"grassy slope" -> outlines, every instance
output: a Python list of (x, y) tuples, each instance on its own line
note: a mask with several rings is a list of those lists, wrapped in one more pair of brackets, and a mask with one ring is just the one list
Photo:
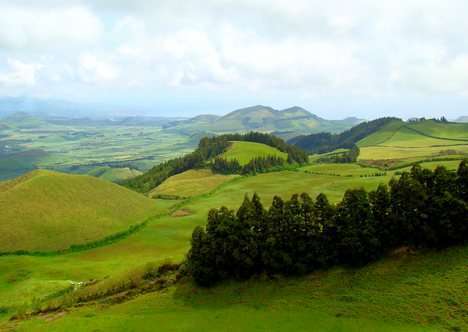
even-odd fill
[(0, 252), (20, 250), (54, 250), (68, 248), (70, 245), (94, 241), (114, 233), (127, 229), (130, 225), (141, 222), (156, 212), (156, 205), (152, 200), (121, 187), (89, 176), (70, 175), (45, 171), (35, 171), (14, 182), (8, 182), (0, 184)]
[(94, 176), (108, 181), (115, 182), (135, 177), (142, 174), (142, 172), (137, 170), (126, 167), (122, 168), (112, 168), (108, 166), (100, 166), (93, 169), (86, 174), (89, 175)]
[(446, 123), (441, 123), (430, 120), (414, 123), (390, 123), (380, 130), (362, 140), (358, 144), (361, 150), (359, 159), (366, 160), (400, 159), (433, 157), (450, 150), (455, 153), (460, 154), (468, 154), (468, 125), (464, 124)]
[(214, 174), (211, 170), (205, 169), (198, 170), (190, 170), (176, 175), (169, 178), (149, 193), (150, 197), (155, 197), (159, 195), (163, 195), (185, 197), (189, 197), (207, 193), (219, 186), (221, 184), (235, 177), (234, 175), (228, 175)]
[[(423, 259), (419, 267), (412, 274), (398, 274), (403, 268), (397, 264), (390, 269), (392, 273), (387, 279), (387, 264), (375, 271), (366, 269), (361, 272), (330, 272), (328, 277), (312, 276), (313, 284), (306, 280), (286, 280), (277, 284), (260, 283), (223, 285), (211, 291), (175, 289), (163, 294), (151, 294), (107, 310), (90, 307), (66, 316), (55, 323), (35, 320), (19, 326), (25, 330), (74, 328), (83, 330), (91, 327), (105, 329), (142, 329), (158, 325), (163, 330), (202, 330), (207, 326), (220, 329), (232, 323), (233, 330), (288, 329), (288, 327), (305, 330), (315, 326), (319, 330), (389, 330), (416, 330), (414, 325), (405, 326), (400, 324), (423, 322), (437, 325), (446, 315), (459, 326), (464, 314), (459, 307), (448, 305), (449, 300), (459, 304), (459, 292), (463, 292), (461, 267), (466, 269), (467, 250), (464, 249), (453, 256), (441, 253), (431, 266)], [(176, 218), (167, 215), (153, 220), (143, 230), (117, 243), (89, 251), (50, 257), (0, 257), (0, 285), (0, 306), (12, 310), (37, 298), (41, 298), (69, 286), (69, 280), (80, 281), (105, 278), (118, 279), (150, 262), (157, 264), (169, 259), (175, 261), (181, 260), (188, 249), (191, 232), (195, 226), (205, 224), (207, 211), (211, 208), (226, 205), (233, 208), (240, 204), (244, 193), (259, 192), (265, 204), (269, 204), (275, 193), (287, 198), (293, 193), (305, 191), (313, 195), (323, 191), (334, 201), (339, 200), (346, 188), (363, 186), (369, 189), (387, 181), (392, 176), (370, 178), (326, 176), (296, 172), (277, 172), (248, 177), (240, 177), (227, 182), (211, 193), (187, 200), (183, 206), (193, 213), (187, 216)], [(158, 204), (174, 205), (174, 201), (157, 200)], [(317, 288), (317, 292), (304, 297), (305, 291), (312, 292)], [(0, 316), (0, 322), (8, 318), (8, 313)], [(405, 267), (411, 270), (414, 264), (410, 263)]]
[(282, 152), (277, 149), (264, 144), (252, 142), (243, 142), (235, 141), (225, 153), (220, 156), (229, 160), (237, 159), (240, 164), (243, 165), (247, 164), (249, 161), (256, 157), (276, 156), (286, 160), (287, 158), (287, 153)]
[(38, 318), (26, 322), (18, 331), (109, 330), (152, 330), (155, 325), (162, 331), (217, 331), (221, 330), (238, 331), (438, 331), (443, 330), (462, 331), (468, 328), (466, 294), (468, 287), (466, 283), (468, 247), (459, 247), (439, 252), (430, 252), (386, 259), (359, 270), (337, 268), (324, 272), (318, 272), (302, 278), (252, 280), (244, 283), (228, 282), (211, 289), (194, 288), (191, 284), (184, 283), (171, 288), (166, 292), (145, 295), (128, 302), (109, 307), (103, 306), (93, 306), (75, 310), (69, 314), (54, 321)]

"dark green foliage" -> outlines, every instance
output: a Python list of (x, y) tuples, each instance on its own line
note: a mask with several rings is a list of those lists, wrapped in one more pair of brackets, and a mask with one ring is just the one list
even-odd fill
[(215, 158), (214, 162), (210, 165), (213, 172), (224, 174), (251, 174), (262, 173), (272, 169), (279, 166), (283, 166), (285, 163), (284, 159), (274, 156), (268, 156), (264, 157), (257, 157), (253, 159), (243, 166), (240, 166), (237, 160), (227, 160), (223, 158)]
[(459, 166), (457, 173), (458, 177), (457, 182), (457, 193), (460, 199), (463, 199), (464, 201), (468, 201), (468, 159), (464, 159)]
[(380, 253), (380, 242), (377, 236), (374, 218), (372, 216), (372, 210), (368, 198), (367, 192), (361, 188), (356, 190), (348, 190), (345, 194), (343, 200), (338, 204), (335, 216), (335, 224), (337, 228), (337, 237), (338, 241), (337, 245), (338, 257), (338, 261), (343, 264), (347, 264), (357, 266), (363, 265), (375, 259)]
[(317, 159), (317, 162), (324, 163), (351, 163), (356, 162), (358, 158), (360, 153), (360, 149), (357, 145), (353, 145), (348, 151), (338, 153), (334, 153)]
[(465, 242), (468, 238), (468, 204), (464, 198), (466, 182), (466, 161), (460, 165), (458, 173), (451, 173), (441, 166), (434, 171), (424, 170), (415, 165), (410, 173), (404, 172), (401, 177), (390, 182), (390, 190), (384, 184), (368, 194), (364, 189), (347, 190), (341, 202), (335, 206), (331, 205), (323, 193), (314, 200), (306, 194), (294, 195), (286, 202), (276, 196), (267, 212), (261, 203), (256, 193), (251, 200), (246, 196), (237, 213), (224, 207), (209, 211), (207, 229), (197, 227), (192, 236), (192, 248), (188, 255), (188, 267), (197, 283), (206, 286), (227, 278), (244, 279), (258, 273), (279, 273), (287, 275), (301, 274), (336, 264), (360, 266), (376, 260), (389, 250), (405, 245), (416, 247), (441, 248)]
[(130, 188), (140, 192), (147, 192), (154, 188), (170, 177), (188, 170), (201, 167), (215, 158), (211, 165), (213, 171), (225, 174), (241, 173), (244, 174), (249, 173), (262, 172), (274, 166), (282, 165), (283, 161), (279, 162), (278, 158), (274, 157), (256, 158), (242, 168), (236, 161), (228, 161), (215, 157), (223, 153), (229, 146), (231, 141), (245, 141), (261, 143), (268, 145), (288, 154), (288, 163), (303, 163), (307, 162), (307, 154), (297, 147), (287, 144), (281, 139), (272, 135), (254, 132), (245, 134), (230, 134), (212, 137), (205, 137), (200, 140), (198, 147), (195, 151), (182, 157), (170, 160), (154, 167), (145, 173), (132, 179), (123, 182), (122, 184)]
[(321, 133), (304, 136), (297, 136), (287, 142), (294, 145), (309, 152), (316, 153), (321, 153), (330, 152), (340, 148), (351, 149), (358, 141), (375, 132), (387, 124), (393, 121), (402, 121), (398, 118), (386, 117), (367, 122), (363, 122), (344, 132), (339, 134)]

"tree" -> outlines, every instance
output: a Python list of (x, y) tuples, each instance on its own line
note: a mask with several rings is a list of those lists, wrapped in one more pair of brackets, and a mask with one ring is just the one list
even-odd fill
[(468, 159), (464, 159), (460, 164), (457, 171), (457, 191), (458, 197), (466, 202), (468, 202)]
[(375, 227), (366, 191), (362, 189), (347, 190), (343, 199), (338, 205), (335, 218), (337, 229), (337, 244), (338, 258), (341, 263), (354, 266), (358, 266), (363, 265), (377, 258), (380, 253), (380, 244), (376, 234)]
[(217, 282), (220, 278), (215, 265), (213, 265), (213, 259), (214, 259), (208, 238), (205, 231), (201, 226), (197, 226), (192, 233), (191, 248), (187, 256), (188, 268), (192, 276), (197, 283), (202, 286), (208, 286)]
[(383, 249), (390, 249), (396, 244), (396, 240), (394, 236), (396, 229), (396, 225), (391, 216), (390, 199), (390, 194), (386, 185), (380, 184), (376, 190), (369, 193), (369, 199), (372, 215), (375, 225), (376, 234)]

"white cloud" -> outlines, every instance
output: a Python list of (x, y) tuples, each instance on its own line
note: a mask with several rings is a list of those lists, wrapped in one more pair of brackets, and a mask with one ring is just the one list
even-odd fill
[(19, 60), (15, 59), (7, 59), (8, 71), (4, 73), (0, 73), (0, 86), (12, 87), (16, 87), (31, 86), (35, 85), (38, 71), (42, 68), (42, 65), (37, 64), (25, 63)]
[(33, 64), (37, 55), (52, 55), (44, 70), (51, 81), (67, 84), (67, 80), (91, 85), (105, 82), (105, 89), (124, 86), (135, 87), (160, 87), (174, 89), (187, 86), (251, 93), (251, 90), (267, 92), (273, 95), (279, 91), (300, 95), (364, 95), (435, 94), (466, 95), (468, 90), (467, 71), (468, 45), (465, 41), (468, 30), (468, 22), (465, 18), (468, 7), (467, 0), (397, 0), (391, 1), (359, 0), (344, 2), (340, 0), (187, 0), (183, 1), (165, 0), (152, 1), (142, 0), (70, 0), (66, 2), (55, 0), (17, 0), (15, 5), (0, 5), (0, 57), (20, 58)]
[(101, 34), (102, 30), (102, 26), (100, 21), (96, 15), (86, 8), (81, 6), (59, 7), (23, 7), (0, 3), (0, 47), (4, 48), (23, 49), (31, 50), (32, 49), (65, 48), (75, 44), (91, 43), (97, 41)]
[(107, 82), (112, 81), (118, 78), (119, 74), (119, 70), (113, 64), (97, 58), (95, 55), (89, 54), (84, 54), (79, 57), (78, 72), (79, 75), (82, 80), (87, 83), (96, 83)]

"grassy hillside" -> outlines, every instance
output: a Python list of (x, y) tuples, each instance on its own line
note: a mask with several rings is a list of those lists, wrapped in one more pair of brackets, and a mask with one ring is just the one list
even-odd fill
[(417, 158), (420, 159), (454, 155), (468, 155), (468, 124), (456, 123), (448, 123), (431, 120), (426, 121), (403, 123), (391, 123), (385, 126), (378, 131), (370, 135), (358, 142), (360, 149), (359, 160), (383, 160)]
[[(361, 174), (373, 173), (374, 169), (357, 166), (329, 164), (321, 170), (309, 165), (297, 171), (285, 171), (238, 178), (212, 190), (209, 195), (195, 196), (187, 200), (154, 200), (160, 211), (167, 208), (167, 214), (151, 219), (145, 228), (125, 239), (93, 250), (48, 257), (20, 256), (0, 256), (0, 297), (0, 328), (12, 328), (19, 331), (90, 330), (150, 330), (156, 326), (162, 330), (222, 330), (229, 325), (234, 330), (295, 330), (346, 331), (437, 331), (450, 328), (461, 331), (467, 328), (465, 302), (467, 247), (387, 259), (360, 270), (336, 269), (297, 279), (260, 279), (242, 283), (225, 283), (215, 288), (206, 290), (184, 283), (162, 292), (151, 293), (120, 304), (108, 305), (115, 301), (72, 309), (66, 313), (55, 313), (20, 322), (8, 322), (8, 318), (16, 311), (48, 298), (58, 297), (75, 282), (97, 280), (96, 288), (120, 283), (144, 270), (148, 264), (158, 265), (168, 260), (177, 262), (183, 260), (189, 247), (190, 235), (195, 226), (205, 224), (208, 209), (225, 205), (232, 208), (240, 206), (244, 193), (259, 193), (265, 205), (269, 205), (273, 196), (278, 194), (287, 199), (291, 194), (305, 191), (314, 196), (323, 191), (336, 203), (348, 188), (374, 188), (380, 183), (386, 183), (395, 173), (389, 172), (384, 176), (373, 176), (361, 178)], [(334, 175), (310, 173), (305, 171), (322, 172), (333, 170)], [(189, 212), (182, 216), (171, 213), (182, 209)]]
[(282, 152), (277, 149), (261, 143), (238, 141), (234, 141), (227, 151), (220, 156), (221, 157), (230, 160), (236, 159), (240, 164), (241, 166), (246, 164), (254, 158), (270, 156), (275, 156), (287, 160), (287, 153)]
[(223, 183), (238, 176), (234, 175), (228, 175), (214, 174), (211, 170), (205, 169), (201, 169), (199, 170), (190, 170), (173, 176), (164, 181), (164, 182), (149, 193), (150, 197), (164, 196), (183, 197), (189, 197), (203, 194), (211, 191)]
[(312, 153), (324, 153), (331, 152), (338, 149), (350, 149), (358, 142), (368, 136), (380, 131), (380, 130), (389, 126), (399, 125), (403, 123), (399, 118), (380, 118), (372, 121), (360, 123), (352, 128), (338, 134), (333, 134), (329, 132), (323, 131), (320, 133), (308, 135), (300, 135), (289, 140), (288, 143), (293, 144), (303, 149)]
[(257, 279), (242, 283), (233, 282), (220, 285), (212, 289), (200, 289), (187, 282), (171, 287), (168, 291), (147, 294), (130, 301), (114, 305), (94, 305), (74, 310), (62, 317), (60, 315), (34, 319), (17, 326), (18, 331), (111, 330), (121, 331), (132, 330), (151, 331), (150, 326), (157, 326), (162, 331), (220, 331), (229, 326), (230, 331), (424, 331), (463, 331), (468, 328), (466, 317), (466, 275), (468, 271), (465, 263), (468, 258), (468, 247), (460, 247), (438, 252), (428, 252), (388, 258), (359, 270), (336, 269), (315, 273), (303, 278), (277, 279)]
[(132, 224), (140, 223), (150, 216), (156, 213), (157, 209), (155, 202), (143, 196), (111, 183), (88, 176), (69, 175), (45, 171), (35, 171), (17, 179), (0, 183), (0, 252), (7, 252), (19, 250), (39, 251), (64, 249), (71, 245), (94, 241), (114, 233), (125, 230)]
[(107, 166), (101, 166), (93, 168), (86, 174), (97, 177), (105, 180), (113, 182), (117, 182), (135, 177), (142, 174), (142, 172), (137, 170), (126, 167), (120, 168), (114, 168)]

